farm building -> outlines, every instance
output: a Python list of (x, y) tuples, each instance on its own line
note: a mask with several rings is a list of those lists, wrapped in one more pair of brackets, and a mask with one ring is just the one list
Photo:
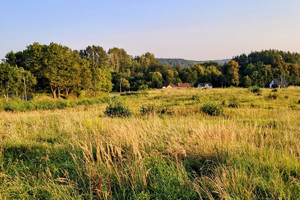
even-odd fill
[(162, 87), (164, 89), (168, 89), (172, 88), (177, 87), (177, 86), (173, 84), (167, 83), (168, 84), (163, 84)]
[(288, 83), (286, 79), (282, 78), (275, 78), (277, 79), (273, 79), (270, 84), (269, 87), (272, 88), (277, 87), (279, 88), (283, 87), (287, 87), (288, 85)]
[(163, 89), (178, 88), (190, 88), (191, 87), (190, 83), (178, 83), (177, 85), (168, 83), (167, 84), (163, 84), (162, 87)]
[(207, 83), (199, 83), (197, 87), (198, 88), (211, 88), (209, 89), (213, 88), (212, 84), (209, 82), (205, 82)]
[(191, 84), (189, 83), (179, 83), (178, 82), (177, 87), (182, 88), (190, 88), (191, 86)]

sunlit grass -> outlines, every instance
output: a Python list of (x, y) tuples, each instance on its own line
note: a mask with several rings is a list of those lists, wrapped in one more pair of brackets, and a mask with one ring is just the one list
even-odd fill
[[(206, 90), (191, 89), (167, 90), (155, 90), (135, 95), (118, 98), (133, 111), (133, 116), (126, 118), (110, 118), (102, 114), (108, 104), (80, 106), (63, 110), (20, 112), (1, 112), (0, 125), (0, 199), (144, 199), (299, 199), (300, 189), (300, 104), (300, 88), (281, 89), (275, 92), (278, 96), (275, 100), (267, 97), (273, 91), (263, 88), (262, 95), (250, 93), (247, 89), (230, 88)], [(201, 105), (209, 102), (213, 102), (224, 107), (224, 114), (219, 116), (209, 116), (201, 111)], [(172, 114), (153, 113), (145, 116), (140, 113), (141, 106), (150, 104), (157, 108), (163, 105), (173, 110)], [(237, 108), (227, 107), (232, 98), (236, 98), (239, 104)]]

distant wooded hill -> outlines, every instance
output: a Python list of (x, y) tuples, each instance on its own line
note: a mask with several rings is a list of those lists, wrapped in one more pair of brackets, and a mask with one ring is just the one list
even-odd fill
[(231, 59), (212, 60), (204, 61), (187, 60), (183, 59), (175, 58), (158, 58), (159, 61), (163, 64), (167, 64), (171, 66), (176, 66), (180, 65), (184, 67), (188, 67), (192, 66), (196, 64), (201, 64), (207, 62), (214, 62), (220, 65), (223, 65), (231, 60)]

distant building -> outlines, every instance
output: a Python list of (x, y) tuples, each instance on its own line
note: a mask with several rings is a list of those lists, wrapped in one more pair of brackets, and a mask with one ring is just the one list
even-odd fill
[(178, 82), (177, 87), (182, 88), (190, 88), (191, 86), (191, 84), (189, 83), (179, 83)]
[(287, 87), (288, 85), (288, 83), (286, 79), (282, 78), (275, 78), (277, 79), (273, 79), (269, 85), (270, 88), (279, 87), (277, 88)]
[(207, 83), (199, 83), (197, 87), (198, 88), (209, 88), (209, 89), (213, 88), (212, 84), (209, 82), (205, 82)]
[(167, 84), (163, 84), (162, 87), (163, 89), (178, 88), (190, 88), (191, 87), (190, 83), (178, 83), (177, 85), (169, 83), (165, 83)]
[(176, 85), (168, 83), (164, 84), (162, 86), (163, 89), (168, 89), (172, 88), (177, 87)]

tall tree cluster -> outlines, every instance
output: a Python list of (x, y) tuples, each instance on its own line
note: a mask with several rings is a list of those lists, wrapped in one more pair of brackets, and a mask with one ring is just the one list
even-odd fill
[(101, 55), (101, 47), (87, 47), (86, 50), (79, 51), (73, 51), (69, 48), (56, 43), (52, 43), (48, 45), (42, 45), (38, 43), (31, 44), (24, 51), (15, 53), (11, 52), (7, 54), (4, 62), (12, 66), (21, 67), (32, 73), (37, 80), (37, 84), (36, 91), (42, 90), (45, 91), (51, 91), (54, 98), (59, 97), (67, 97), (71, 91), (77, 94), (82, 90), (90, 90), (96, 92), (102, 91), (107, 92), (111, 90), (111, 78), (108, 65), (102, 64), (109, 61), (105, 51)]
[(263, 87), (267, 86), (273, 78), (286, 78), (290, 84), (300, 85), (300, 54), (273, 50), (257, 52), (253, 52), (248, 55), (243, 54), (235, 57), (229, 62), (222, 65), (215, 62), (209, 62), (201, 64), (195, 64), (190, 67), (183, 67), (179, 65), (172, 67), (170, 65), (161, 63), (152, 54), (148, 52), (142, 55), (134, 57), (130, 56), (124, 49), (112, 48), (106, 52), (102, 47), (93, 45), (79, 51), (72, 50), (68, 47), (54, 43), (48, 45), (44, 45), (37, 43), (33, 43), (24, 50), (15, 53), (10, 51), (0, 65), (0, 92), (6, 99), (10, 96), (20, 96), (25, 97), (26, 92), (51, 92), (54, 98), (66, 97), (71, 93), (78, 95), (83, 90), (94, 96), (102, 92), (136, 90), (152, 88), (161, 88), (164, 83), (171, 83), (175, 84), (185, 82), (189, 83), (194, 86), (201, 82), (211, 82), (214, 87), (227, 87), (231, 86), (248, 87), (253, 85), (257, 85)]
[[(84, 50), (80, 50), (79, 56), (84, 60), (88, 61), (89, 65), (88, 64), (88, 69), (90, 73), (91, 77), (89, 78), (88, 76), (88, 80), (90, 80), (90, 89), (94, 92), (95, 96), (98, 92), (110, 92), (112, 88), (111, 75), (111, 67), (109, 63), (109, 58), (106, 52), (102, 47), (92, 45), (94, 46), (89, 46)], [(85, 80), (87, 78), (81, 77)], [(89, 86), (88, 82), (86, 85)]]
[(33, 86), (37, 83), (36, 79), (30, 72), (16, 66), (10, 66), (12, 65), (6, 63), (2, 63), (1, 65), (0, 63), (0, 92), (5, 98), (7, 101), (11, 94), (16, 94), (14, 95), (18, 96), (22, 95), (23, 98), (27, 98), (26, 93), (30, 91)]
[(300, 54), (296, 53), (286, 52), (275, 50), (264, 50), (266, 51), (253, 52), (248, 55), (243, 54), (232, 59), (239, 63), (240, 67), (240, 78), (241, 82), (240, 86), (246, 87), (249, 85), (257, 85), (263, 87), (267, 86), (273, 78), (285, 78), (291, 84), (296, 85), (300, 85)]

